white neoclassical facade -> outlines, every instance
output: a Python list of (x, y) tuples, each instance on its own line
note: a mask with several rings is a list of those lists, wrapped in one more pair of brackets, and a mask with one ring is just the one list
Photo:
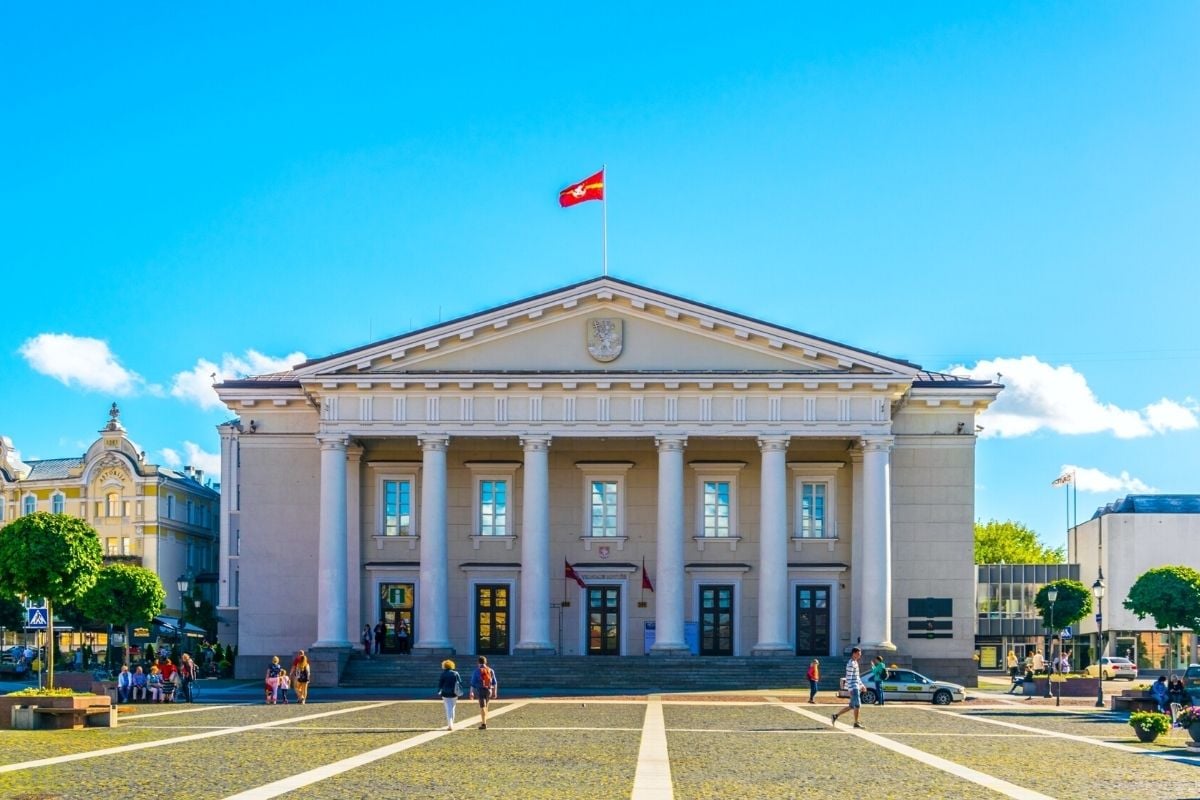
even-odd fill
[(588, 654), (839, 655), (851, 644), (906, 654), (941, 671), (970, 669), (974, 642), (973, 549), (975, 420), (1002, 387), (928, 372), (917, 366), (605, 276), (297, 366), (287, 372), (224, 382), (217, 392), (239, 419), (222, 426), (221, 615), (235, 628), (241, 657), (256, 658), (305, 647), (344, 648), (358, 642), (362, 625), (386, 624), (385, 650), (401, 649), (398, 627), (403, 621), (415, 652)]

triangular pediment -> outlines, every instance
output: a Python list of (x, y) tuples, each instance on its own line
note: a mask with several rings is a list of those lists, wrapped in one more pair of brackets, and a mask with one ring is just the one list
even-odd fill
[(540, 372), (557, 373), (672, 373), (735, 372), (755, 373), (916, 375), (918, 366), (624, 282), (607, 276), (300, 365), (294, 372), (299, 380), (364, 375), (495, 374)]

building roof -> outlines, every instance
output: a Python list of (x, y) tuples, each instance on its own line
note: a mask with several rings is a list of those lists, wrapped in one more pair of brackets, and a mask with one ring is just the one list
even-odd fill
[(1129, 514), (1133, 513), (1152, 514), (1200, 514), (1200, 494), (1161, 494), (1159, 495), (1129, 495), (1097, 509), (1091, 519), (1095, 519), (1105, 514)]
[(26, 462), (31, 469), (28, 475), (23, 479), (27, 481), (50, 479), (58, 479), (70, 477), (69, 472), (72, 468), (81, 468), (85, 462), (83, 456), (71, 458), (48, 459)]
[[(593, 278), (425, 327), (319, 358), (311, 359), (288, 370), (227, 380), (219, 384), (223, 388), (298, 388), (302, 385), (297, 371), (302, 369), (439, 329), (445, 328), (512, 307), (594, 284), (607, 283), (656, 294), (666, 299), (685, 303), (755, 324), (763, 325), (867, 356), (882, 359), (901, 366), (920, 370), (917, 364), (789, 328), (664, 292), (611, 276)], [(913, 387), (931, 389), (1002, 388), (998, 383), (988, 380), (980, 380), (924, 370), (915, 375)], [(804, 375), (808, 370), (793, 369), (789, 370), (747, 370), (742, 373), (781, 374)], [(438, 375), (440, 370), (427, 371), (408, 371), (408, 375)], [(813, 374), (838, 374), (839, 370), (811, 370)], [(611, 374), (605, 370), (595, 370), (593, 374)], [(453, 374), (465, 374), (472, 371), (454, 370)], [(657, 374), (668, 372), (660, 369), (649, 371)], [(682, 370), (690, 375), (703, 371)], [(576, 372), (556, 370), (552, 372), (567, 374)], [(518, 374), (522, 371), (505, 370), (509, 374)], [(538, 374), (539, 370), (530, 370), (529, 374)], [(723, 374), (731, 370), (713, 370)]]

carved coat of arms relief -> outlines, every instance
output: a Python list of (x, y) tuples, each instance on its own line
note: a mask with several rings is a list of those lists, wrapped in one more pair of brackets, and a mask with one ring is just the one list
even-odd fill
[(621, 355), (623, 344), (623, 320), (615, 318), (593, 318), (587, 320), (587, 337), (586, 342), (588, 351), (592, 358), (600, 362), (611, 362)]

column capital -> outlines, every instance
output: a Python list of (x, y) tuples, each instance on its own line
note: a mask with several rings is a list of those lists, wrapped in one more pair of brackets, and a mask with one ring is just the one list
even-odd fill
[(758, 442), (760, 452), (781, 452), (786, 451), (789, 445), (791, 437), (786, 435), (766, 435), (758, 437)]
[(893, 436), (862, 436), (859, 441), (859, 446), (863, 451), (868, 452), (876, 451), (879, 452), (886, 452), (891, 450), (895, 441)]
[(551, 435), (533, 434), (529, 434), (519, 437), (520, 444), (525, 452), (532, 452), (547, 451), (551, 445), (552, 439)]
[(654, 438), (659, 452), (680, 452), (685, 449), (688, 437), (685, 435), (668, 434), (670, 435), (659, 435)]
[(449, 436), (445, 434), (424, 434), (417, 437), (420, 446), (423, 451), (443, 451), (448, 450)]
[(348, 435), (341, 433), (317, 433), (316, 437), (320, 444), (321, 450), (345, 450), (347, 446), (349, 439)]

